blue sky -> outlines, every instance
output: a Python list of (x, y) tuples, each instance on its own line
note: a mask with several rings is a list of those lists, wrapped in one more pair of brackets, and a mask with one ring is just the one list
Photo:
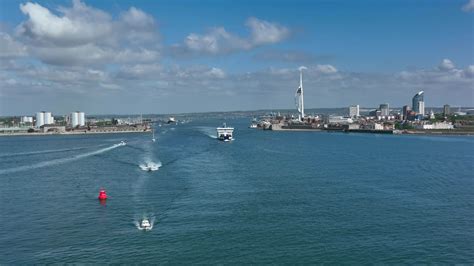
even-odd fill
[(408, 104), (412, 94), (421, 89), (426, 90), (427, 106), (439, 106), (445, 103), (453, 105), (474, 106), (474, 1), (464, 0), (332, 1), (74, 1), (4, 1), (0, 2), (0, 32), (3, 43), (0, 47), (0, 115), (26, 113), (46, 109), (58, 113), (66, 113), (76, 108), (91, 113), (167, 113), (202, 111), (246, 110), (270, 108), (293, 108), (294, 89), (298, 82), (298, 66), (306, 66), (305, 81), (306, 107), (341, 107), (353, 104), (376, 106), (382, 102), (389, 102), (393, 107)]

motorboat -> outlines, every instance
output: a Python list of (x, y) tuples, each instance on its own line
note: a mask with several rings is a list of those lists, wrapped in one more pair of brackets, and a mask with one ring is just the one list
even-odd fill
[(252, 121), (252, 122), (249, 127), (250, 128), (254, 129), (257, 128), (258, 128), (258, 123), (255, 117)]
[(155, 171), (159, 169), (159, 165), (158, 165), (154, 163), (147, 163), (143, 165), (140, 165), (140, 168), (145, 171), (152, 172), (150, 171)]
[(117, 145), (124, 146), (126, 145), (126, 142), (125, 141), (122, 141)]
[(220, 127), (216, 128), (217, 132), (217, 139), (222, 141), (226, 142), (234, 140), (233, 135), (234, 128), (232, 127), (227, 127), (225, 122), (222, 127)]
[(151, 230), (152, 228), (152, 226), (149, 220), (145, 218), (140, 222), (139, 226), (141, 230)]
[(177, 123), (176, 122), (176, 121), (175, 117), (169, 117), (168, 122), (167, 120), (167, 124)]

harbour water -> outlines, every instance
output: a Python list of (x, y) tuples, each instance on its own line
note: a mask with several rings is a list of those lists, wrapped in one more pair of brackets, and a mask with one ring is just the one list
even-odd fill
[[(186, 124), (164, 125), (155, 130), (156, 142), (151, 142), (151, 133), (59, 136), (21, 136), (0, 138), (0, 263), (10, 264), (67, 262), (88, 263), (259, 263), (430, 263), (474, 263), (474, 137), (403, 136), (314, 132), (270, 132), (247, 128), (251, 119), (195, 118)], [(224, 122), (235, 128), (234, 141), (226, 143), (215, 140), (215, 128)], [(137, 231), (136, 223), (144, 217), (151, 218), (153, 231)], [(100, 204), (96, 198), (101, 187), (106, 188), (109, 198), (105, 204)], [(143, 171), (139, 165), (153, 163), (161, 167), (156, 171)], [(128, 141), (126, 146), (115, 145), (123, 140)]]

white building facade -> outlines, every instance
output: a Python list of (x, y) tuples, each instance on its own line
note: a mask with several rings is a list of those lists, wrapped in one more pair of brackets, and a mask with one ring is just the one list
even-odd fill
[(360, 110), (359, 105), (351, 105), (353, 106), (349, 106), (349, 117), (353, 118), (355, 117), (359, 117), (360, 115)]

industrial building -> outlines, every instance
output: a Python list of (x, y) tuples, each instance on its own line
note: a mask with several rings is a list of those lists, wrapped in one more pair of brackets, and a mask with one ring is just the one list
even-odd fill
[(49, 125), (54, 124), (54, 118), (50, 112), (41, 111), (36, 113), (36, 121), (35, 125), (38, 129), (39, 128), (44, 125)]
[(71, 127), (84, 126), (85, 126), (85, 113), (83, 112), (77, 111), (70, 113), (70, 119), (69, 119)]

